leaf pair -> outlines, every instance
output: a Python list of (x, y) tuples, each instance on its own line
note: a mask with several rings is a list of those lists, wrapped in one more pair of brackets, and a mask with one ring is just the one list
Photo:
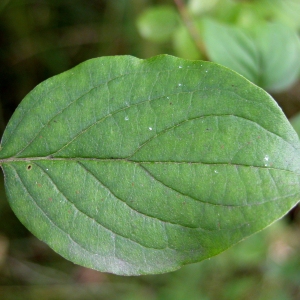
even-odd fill
[(69, 71), (49, 79), (38, 86), (24, 99), (9, 122), (2, 139), (0, 162), (5, 175), (5, 185), (11, 207), (24, 225), (35, 235), (64, 257), (78, 264), (102, 271), (125, 275), (162, 273), (176, 269), (185, 264), (199, 261), (217, 254), (246, 237), (262, 229), (282, 216), (298, 202), (300, 165), (298, 137), (273, 99), (262, 90), (234, 72), (213, 63), (186, 60), (164, 55), (145, 60), (128, 57), (106, 57), (90, 60)]

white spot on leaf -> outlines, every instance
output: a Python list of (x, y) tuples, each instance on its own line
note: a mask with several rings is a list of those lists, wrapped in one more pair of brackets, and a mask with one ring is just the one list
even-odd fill
[(267, 155), (265, 155), (264, 160), (265, 163), (264, 166), (268, 166), (269, 156)]

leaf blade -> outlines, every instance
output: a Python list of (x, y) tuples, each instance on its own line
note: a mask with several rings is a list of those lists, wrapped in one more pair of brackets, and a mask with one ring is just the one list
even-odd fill
[[(263, 91), (232, 71), (211, 63), (188, 61), (167, 56), (160, 56), (147, 60), (140, 60), (129, 57), (107, 57), (86, 62), (76, 68), (43, 83), (27, 96), (11, 120), (3, 137), (0, 158), (5, 177), (6, 188), (11, 206), (23, 224), (60, 254), (76, 263), (103, 271), (126, 275), (158, 273), (174, 270), (187, 263), (198, 261), (217, 254), (249, 235), (263, 228), (282, 216), (299, 201), (299, 139), (276, 103)], [(68, 95), (61, 90), (75, 89), (76, 84), (80, 87)], [(49, 94), (49, 85), (57, 92)], [(50, 106), (50, 114), (44, 113)]]

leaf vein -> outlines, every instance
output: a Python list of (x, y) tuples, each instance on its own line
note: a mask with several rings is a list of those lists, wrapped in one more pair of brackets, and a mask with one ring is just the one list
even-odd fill
[(157, 178), (144, 166), (142, 165), (145, 163), (138, 163), (145, 171), (149, 176), (166, 187), (174, 191), (175, 192), (192, 199), (195, 201), (205, 204), (209, 205), (227, 207), (236, 207), (236, 208), (248, 206), (253, 206), (262, 205), (266, 203), (280, 200), (283, 198), (293, 197), (294, 196), (299, 195), (299, 192), (293, 194), (287, 195), (283, 197), (282, 196), (276, 197), (270, 200), (257, 203), (249, 204), (248, 203), (240, 205), (232, 204), (222, 204), (207, 202), (204, 201), (193, 197), (187, 194), (185, 194), (172, 187), (167, 185)]
[[(119, 197), (114, 193), (105, 185), (103, 183), (95, 174), (86, 167), (87, 166), (78, 161), (78, 164), (83, 168), (90, 174), (106, 189), (117, 199), (123, 203), (132, 210), (137, 213), (148, 218), (154, 219), (167, 225), (180, 226), (189, 229), (198, 229), (198, 227), (192, 227), (175, 223), (172, 223), (172, 222), (160, 219), (154, 216), (146, 215), (146, 214), (136, 210), (136, 209), (132, 207), (126, 202)], [(207, 229), (202, 229), (205, 230)]]
[(51, 177), (41, 166), (36, 163), (35, 163), (43, 172), (49, 179), (57, 190), (63, 197), (66, 201), (72, 204), (77, 211), (91, 220), (101, 227), (110, 232), (114, 234), (130, 241), (143, 247), (151, 249), (162, 250), (166, 249), (169, 247), (163, 248), (157, 248), (151, 247), (144, 245), (121, 234), (116, 232), (102, 224), (91, 216), (87, 214), (88, 213), (82, 211), (76, 206), (74, 202), (73, 202), (65, 196), (63, 192), (59, 189), (57, 185)]
[(94, 255), (100, 256), (99, 254), (90, 250), (86, 248), (82, 245), (77, 242), (74, 239), (71, 235), (62, 228), (55, 223), (43, 210), (37, 203), (34, 199), (34, 198), (29, 191), (19, 175), (16, 169), (12, 166), (11, 167), (15, 172), (17, 177), (19, 180), (19, 181), (24, 188), (25, 192), (27, 193), (34, 204), (41, 212), (49, 221), (49, 222), (53, 224), (53, 226), (57, 228), (71, 240), (77, 245), (81, 248), (88, 252), (93, 254)]
[[(125, 110), (131, 107), (164, 98), (167, 96), (163, 95), (156, 98), (151, 99), (147, 99), (143, 101), (125, 106), (110, 113), (95, 121), (91, 124), (79, 132), (67, 143), (53, 153), (52, 152), (52, 156), (56, 154), (66, 147), (92, 127), (109, 117), (116, 114), (121, 111)], [(14, 156), (20, 155), (21, 153), (33, 143), (43, 130), (44, 128), (48, 126), (51, 121), (60, 114), (61, 114), (69, 107), (77, 101), (92, 91), (105, 83), (102, 83), (94, 87), (84, 94), (70, 102), (70, 103), (55, 114), (52, 118), (48, 120), (48, 122), (43, 125), (34, 137), (30, 140), (28, 144), (20, 150)], [(206, 90), (212, 90), (233, 93), (241, 99), (247, 102), (250, 100), (243, 97), (234, 91), (225, 89), (216, 89), (210, 88), (212, 89), (205, 89)], [(283, 140), (289, 144), (294, 148), (296, 148), (292, 144), (277, 134), (267, 129), (260, 124), (257, 123), (252, 120), (248, 119), (244, 117), (240, 116), (240, 117), (253, 122), (263, 128), (267, 131), (279, 137)], [(190, 91), (184, 91), (168, 94), (168, 96), (176, 95), (181, 94), (192, 94), (198, 91), (202, 91), (203, 89), (198, 89)], [(107, 83), (116, 79), (117, 79), (123, 76), (119, 76), (107, 82)], [(224, 116), (230, 114), (221, 114), (217, 116)], [(15, 128), (11, 134), (12, 137), (14, 132), (16, 128)], [(124, 75), (134, 74), (136, 73), (129, 73)], [(255, 104), (262, 106), (259, 102)], [(197, 118), (206, 117), (204, 115)], [(266, 109), (265, 105), (263, 109)]]
[[(127, 160), (129, 160), (145, 146), (157, 137), (162, 135), (167, 132), (188, 122), (190, 121), (202, 119), (202, 118), (215, 117), (218, 119), (220, 117), (234, 117), (239, 119), (239, 118), (247, 121), (248, 122), (253, 123), (257, 126), (261, 128), (272, 135), (274, 135), (290, 145), (294, 149), (295, 149), (293, 145), (283, 139), (278, 135), (272, 132), (264, 127), (260, 124), (257, 123), (250, 119), (248, 119), (242, 116), (240, 116), (233, 114), (210, 114), (208, 115), (204, 115), (191, 118), (184, 120), (161, 131), (157, 133), (149, 138), (134, 151), (130, 156), (126, 157)], [(236, 151), (239, 152), (240, 148)]]

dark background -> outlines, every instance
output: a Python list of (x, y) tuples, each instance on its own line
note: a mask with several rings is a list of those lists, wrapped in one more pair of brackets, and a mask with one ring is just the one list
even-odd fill
[[(262, 232), (233, 247), (219, 256), (203, 262), (185, 267), (178, 271), (165, 275), (134, 277), (122, 277), (101, 273), (78, 266), (66, 261), (29, 233), (16, 218), (12, 212), (5, 197), (2, 178), (0, 188), (0, 299), (147, 299), (177, 300), (210, 299), (300, 299), (300, 211), (296, 208), (283, 219)], [(169, 42), (158, 45), (141, 38), (136, 27), (136, 19), (145, 8), (158, 4), (169, 4), (175, 6), (172, 1), (134, 0), (0, 0), (0, 131), (2, 132), (12, 114), (24, 96), (40, 82), (93, 57), (128, 54), (143, 58), (162, 53), (174, 54), (172, 46)], [(289, 118), (300, 110), (300, 85), (298, 81), (289, 89), (281, 93), (273, 95)]]

